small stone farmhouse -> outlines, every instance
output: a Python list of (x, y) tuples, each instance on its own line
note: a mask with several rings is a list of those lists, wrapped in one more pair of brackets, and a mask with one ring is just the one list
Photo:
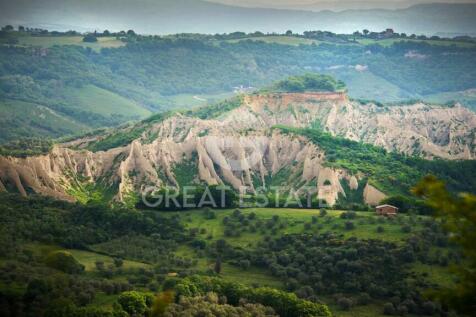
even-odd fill
[(377, 215), (388, 216), (393, 216), (397, 215), (398, 211), (398, 208), (394, 206), (386, 204), (385, 205), (381, 205), (376, 207), (376, 211)]

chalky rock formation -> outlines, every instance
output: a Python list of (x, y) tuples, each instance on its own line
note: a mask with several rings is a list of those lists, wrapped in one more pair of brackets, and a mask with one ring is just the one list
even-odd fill
[[(326, 163), (326, 153), (304, 137), (282, 134), (277, 130), (271, 128), (277, 124), (295, 127), (319, 127), (334, 135), (379, 146), (391, 151), (396, 151), (427, 158), (474, 159), (476, 155), (476, 114), (458, 105), (448, 107), (417, 104), (386, 107), (350, 101), (344, 93), (305, 93), (299, 94), (284, 93), (261, 95), (257, 94), (245, 96), (241, 105), (212, 119), (202, 119), (178, 113), (164, 120), (144, 125), (141, 135), (127, 145), (96, 152), (86, 149), (91, 145), (118, 131), (127, 132), (130, 126), (101, 135), (75, 140), (66, 144), (56, 145), (50, 153), (27, 158), (0, 157), (0, 191), (14, 191), (26, 196), (32, 192), (70, 201), (75, 201), (74, 190), (89, 184), (99, 184), (105, 188), (114, 188), (114, 201), (124, 202), (130, 194), (137, 194), (149, 186), (182, 186), (175, 170), (187, 164), (193, 167), (193, 182), (199, 184), (226, 184), (237, 190), (244, 187), (247, 192), (255, 192), (257, 186), (281, 185), (298, 191), (310, 187), (315, 188), (320, 198), (332, 206), (341, 197), (347, 196), (344, 187), (352, 191), (360, 190), (366, 203), (374, 205), (386, 197), (385, 193), (365, 181), (365, 175), (354, 175), (346, 170), (330, 168)], [(277, 175), (286, 179), (277, 185), (274, 180)]]

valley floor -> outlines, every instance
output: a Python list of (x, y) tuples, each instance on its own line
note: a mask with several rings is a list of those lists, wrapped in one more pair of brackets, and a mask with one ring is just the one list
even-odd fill
[[(424, 216), (399, 215), (394, 218), (377, 217), (373, 212), (356, 212), (349, 215), (343, 211), (328, 210), (324, 212), (317, 210), (259, 208), (250, 208), (239, 211), (233, 210), (195, 210), (180, 212), (158, 212), (161, 216), (171, 219), (178, 219), (195, 241), (204, 241), (208, 246), (224, 240), (233, 247), (251, 250), (257, 247), (261, 241), (294, 234), (331, 234), (344, 239), (358, 238), (362, 240), (373, 239), (403, 245), (410, 236), (423, 230), (430, 218)], [(139, 252), (135, 253), (120, 243), (135, 243), (120, 238), (118, 243), (108, 242), (90, 246), (87, 250), (65, 249), (55, 245), (34, 242), (23, 245), (24, 249), (41, 258), (54, 251), (62, 250), (70, 252), (85, 268), (85, 276), (94, 279), (106, 279), (117, 282), (128, 282), (147, 292), (160, 290), (156, 281), (173, 278), (183, 270), (183, 265), (174, 266), (162, 261), (152, 261)], [(267, 286), (279, 289), (287, 289), (286, 283), (266, 270), (252, 265), (245, 268), (224, 261), (219, 276), (226, 280), (241, 283), (252, 287)], [(189, 272), (204, 273), (213, 271), (216, 264), (215, 259), (192, 243), (178, 243), (173, 255), (183, 263), (188, 263), (187, 268)], [(382, 308), (385, 300), (373, 300), (365, 305), (354, 305), (349, 310), (340, 308), (333, 296), (325, 296), (318, 299), (330, 306), (335, 317), (384, 317)], [(455, 282), (447, 266), (424, 264), (419, 261), (415, 261), (402, 268), (413, 274), (423, 276), (431, 284), (441, 286), (450, 285)], [(112, 307), (118, 298), (117, 294), (98, 292), (90, 305), (100, 307)], [(120, 269), (114, 269), (114, 259), (124, 249), (126, 253)], [(447, 254), (448, 248), (433, 247), (432, 253)], [(2, 282), (1, 290), (8, 289), (12, 292), (12, 284)], [(3, 258), (0, 263), (0, 267), (4, 267), (12, 261)], [(238, 225), (233, 220), (238, 218), (247, 219)], [(22, 285), (15, 284), (20, 292)], [(273, 221), (280, 226), (272, 226)], [(160, 272), (159, 276), (151, 272)], [(353, 223), (351, 229), (349, 222)]]

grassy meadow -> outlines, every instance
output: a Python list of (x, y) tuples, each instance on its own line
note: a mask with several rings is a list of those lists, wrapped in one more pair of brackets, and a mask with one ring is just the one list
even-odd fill
[[(382, 239), (387, 241), (396, 242), (402, 241), (407, 235), (401, 229), (402, 223), (410, 218), (402, 215), (394, 219), (389, 219), (377, 217), (371, 212), (356, 212), (357, 217), (354, 221), (356, 225), (355, 230), (344, 230), (344, 224), (349, 220), (340, 218), (340, 215), (345, 211), (328, 210), (326, 216), (322, 217), (319, 210), (313, 209), (262, 208), (250, 208), (242, 210), (242, 214), (246, 216), (252, 213), (256, 214), (256, 219), (264, 221), (272, 219), (274, 216), (278, 216), (286, 223), (285, 227), (277, 231), (275, 235), (302, 233), (319, 233), (332, 232), (343, 234), (345, 238), (352, 237), (356, 237), (362, 239)], [(225, 234), (225, 227), (223, 224), (223, 218), (232, 216), (233, 210), (221, 210), (216, 212), (216, 219), (206, 219), (203, 211), (169, 212), (170, 216), (179, 216), (189, 229), (194, 228), (200, 231), (206, 230), (202, 235), (206, 237), (211, 235), (213, 240), (224, 239), (237, 246), (247, 247), (255, 245), (263, 236), (270, 233), (265, 231), (253, 233), (246, 231), (241, 233), (240, 237), (227, 237)], [(414, 231), (421, 229), (421, 223), (415, 218), (416, 223), (413, 228)], [(377, 232), (377, 227), (381, 227), (384, 229), (383, 233)], [(312, 224), (313, 217), (318, 219), (316, 223)], [(426, 217), (419, 217), (420, 222)]]
[[(38, 244), (29, 244), (25, 247), (30, 250), (37, 256), (46, 256), (51, 252), (60, 250), (69, 252), (84, 266), (87, 273), (92, 273), (97, 272), (96, 262), (103, 262), (105, 266), (113, 265), (113, 258), (110, 256), (90, 251), (81, 250), (73, 249), (64, 249), (58, 246), (52, 245), (42, 244)], [(135, 261), (125, 260), (122, 266), (125, 270), (130, 269), (147, 268), (151, 265), (144, 263)]]
[[(152, 114), (152, 112), (130, 99), (125, 98), (114, 92), (89, 84), (81, 87), (66, 87), (57, 92), (57, 98), (59, 106), (44, 104), (43, 100), (33, 101), (25, 101), (5, 98), (0, 101), (0, 141), (14, 138), (13, 135), (28, 137), (35, 135), (54, 137), (69, 135), (87, 131), (92, 127), (103, 127), (105, 122), (109, 125), (131, 120), (136, 120), (144, 118)], [(77, 118), (73, 115), (81, 108), (80, 112), (83, 116)]]
[[(252, 248), (266, 236), (274, 236), (303, 233), (316, 234), (330, 232), (341, 235), (345, 238), (355, 237), (361, 239), (377, 239), (397, 243), (403, 242), (412, 232), (416, 232), (422, 229), (425, 216), (412, 217), (404, 215), (400, 215), (393, 219), (375, 216), (373, 212), (356, 212), (356, 218), (351, 220), (355, 224), (355, 228), (351, 230), (345, 229), (345, 223), (349, 221), (340, 217), (344, 211), (328, 210), (327, 215), (322, 216), (318, 210), (275, 208), (251, 208), (242, 210), (242, 214), (246, 216), (252, 213), (256, 214), (255, 221), (267, 221), (278, 215), (284, 227), (275, 232), (264, 230), (252, 233), (244, 229), (239, 236), (227, 236), (223, 220), (232, 216), (233, 210), (215, 210), (216, 219), (207, 219), (204, 211), (198, 210), (179, 212), (159, 212), (168, 217), (178, 217), (188, 230), (197, 232), (197, 237), (207, 240), (211, 242), (223, 239), (232, 245), (247, 248)], [(70, 252), (85, 268), (86, 272), (92, 273), (97, 271), (95, 262), (101, 261), (107, 266), (113, 264), (113, 257), (106, 254), (92, 251), (69, 249), (64, 249), (54, 245), (38, 244), (29, 244), (27, 248), (33, 250), (36, 255), (45, 255), (52, 251), (62, 250)], [(283, 286), (280, 281), (258, 268), (251, 268), (246, 271), (228, 264), (224, 263), (222, 277), (251, 285), (256, 284), (275, 287)], [(199, 271), (205, 271), (213, 268), (214, 260), (197, 254), (195, 250), (186, 243), (178, 246), (175, 254), (180, 257), (198, 260), (194, 268)], [(449, 276), (444, 274), (446, 269), (421, 264), (414, 267), (414, 271), (434, 276), (435, 282), (446, 284), (450, 283)], [(155, 263), (144, 263), (136, 261), (124, 260), (123, 269), (133, 269), (150, 267)], [(410, 222), (414, 222), (410, 232), (404, 232), (401, 227)]]
[(111, 116), (115, 114), (120, 114), (126, 117), (135, 118), (143, 118), (150, 115), (152, 112), (142, 107), (132, 100), (125, 98), (115, 93), (98, 87), (93, 85), (86, 85), (79, 88), (67, 88), (64, 92), (71, 105), (73, 106), (89, 112), (105, 116)]
[(40, 104), (18, 100), (4, 99), (0, 101), (0, 142), (11, 139), (14, 135), (24, 137), (41, 134), (49, 136), (55, 136), (68, 134), (87, 129), (85, 124), (77, 122), (66, 116)]
[(18, 39), (20, 45), (25, 45), (38, 46), (47, 48), (58, 45), (58, 46), (67, 45), (78, 45), (84, 47), (88, 47), (96, 51), (99, 51), (103, 48), (116, 48), (120, 47), (125, 46), (125, 43), (119, 40), (114, 37), (98, 37), (98, 41), (94, 43), (89, 43), (83, 42), (83, 36), (19, 36)]

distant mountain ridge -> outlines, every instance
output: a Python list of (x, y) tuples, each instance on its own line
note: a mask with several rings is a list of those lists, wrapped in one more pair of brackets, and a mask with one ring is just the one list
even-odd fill
[(221, 33), (237, 31), (253, 32), (258, 30), (265, 32), (283, 32), (289, 29), (298, 32), (317, 29), (343, 33), (347, 33), (363, 29), (380, 30), (391, 27), (400, 32), (426, 34), (434, 34), (440, 32), (474, 34), (476, 29), (476, 4), (426, 4), (416, 5), (406, 9), (390, 10), (379, 9), (369, 10), (348, 10), (340, 12), (323, 11), (319, 12), (238, 7), (198, 0), (169, 0), (159, 1), (143, 0), (131, 2), (121, 0), (117, 1), (105, 0), (90, 1), (28, 0), (21, 0), (13, 2), (3, 2), (0, 17), (0, 21), (4, 24), (8, 23), (62, 30), (75, 29), (84, 31), (98, 29), (122, 30), (133, 29), (141, 33), (152, 34), (189, 33)]

